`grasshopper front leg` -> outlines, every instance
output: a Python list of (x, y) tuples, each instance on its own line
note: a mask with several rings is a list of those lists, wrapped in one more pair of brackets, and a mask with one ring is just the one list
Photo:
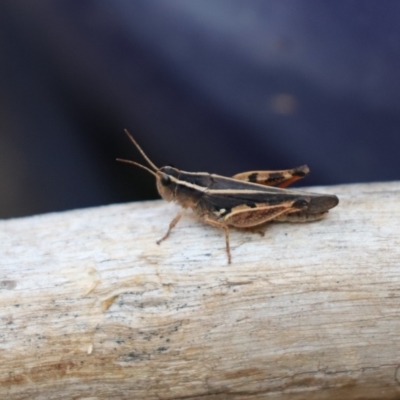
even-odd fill
[(155, 242), (159, 245), (162, 241), (163, 241), (168, 238), (171, 231), (174, 228), (181, 218), (185, 211), (185, 210), (183, 207), (182, 209), (175, 217), (171, 222), (168, 229), (166, 234), (160, 239)]

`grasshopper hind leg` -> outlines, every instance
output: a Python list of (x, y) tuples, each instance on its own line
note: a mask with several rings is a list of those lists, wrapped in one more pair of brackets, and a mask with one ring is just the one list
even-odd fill
[(259, 226), (251, 228), (242, 228), (242, 229), (251, 233), (257, 234), (263, 237), (265, 236), (265, 232), (267, 228), (267, 224), (265, 223)]
[(304, 165), (296, 168), (286, 170), (268, 171), (250, 171), (237, 174), (233, 176), (233, 178), (242, 181), (255, 183), (267, 186), (276, 186), (282, 188), (284, 188), (290, 185), (299, 179), (303, 178), (309, 174), (309, 170), (308, 166)]

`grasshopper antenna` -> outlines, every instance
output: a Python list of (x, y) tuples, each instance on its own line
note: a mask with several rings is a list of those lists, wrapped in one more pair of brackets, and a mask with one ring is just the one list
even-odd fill
[[(132, 136), (128, 131), (127, 129), (124, 129), (124, 131), (127, 135), (128, 137), (139, 151), (144, 158), (152, 168), (156, 171), (160, 170), (159, 169), (149, 158), (142, 149)], [(145, 168), (143, 165), (135, 163), (136, 162), (129, 162), (140, 167)], [(119, 161), (125, 162), (126, 160), (124, 161), (119, 159)]]
[(120, 162), (121, 162), (134, 165), (139, 167), (147, 171), (152, 174), (156, 177), (157, 177), (156, 173), (154, 171), (147, 167), (143, 165), (136, 162), (130, 160), (117, 158), (116, 160)]

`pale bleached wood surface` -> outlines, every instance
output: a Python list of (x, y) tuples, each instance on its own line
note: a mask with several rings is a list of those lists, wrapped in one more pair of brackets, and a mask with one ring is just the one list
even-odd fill
[(342, 186), (311, 189), (339, 195), (340, 203), (323, 221), (306, 224), (270, 224), (264, 236), (232, 230), (231, 241), (233, 264), (227, 265), (223, 233), (196, 221), (192, 215), (185, 216), (167, 241), (158, 246), (155, 241), (163, 235), (179, 207), (161, 201), (111, 206), (11, 220), (0, 221), (0, 398), (15, 399), (371, 399), (399, 399), (400, 392), (400, 186), (400, 182)]

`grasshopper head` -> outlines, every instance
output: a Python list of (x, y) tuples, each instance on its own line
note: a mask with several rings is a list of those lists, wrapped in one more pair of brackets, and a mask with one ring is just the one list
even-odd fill
[(145, 166), (134, 161), (123, 159), (117, 158), (117, 161), (119, 161), (137, 166), (147, 171), (155, 177), (158, 191), (162, 198), (168, 201), (172, 201), (175, 197), (177, 182), (174, 178), (178, 178), (179, 174), (179, 170), (175, 168), (167, 166), (165, 167), (159, 168), (152, 162), (129, 132), (125, 128), (125, 133), (142, 155), (149, 165), (149, 167)]
[(176, 198), (177, 188), (179, 175), (180, 171), (173, 167), (167, 166), (159, 168), (154, 164), (126, 129), (125, 132), (131, 141), (139, 151), (142, 155), (149, 165), (149, 167), (138, 163), (134, 161), (123, 159), (118, 158), (117, 160), (123, 162), (134, 165), (143, 169), (147, 171), (155, 177), (158, 191), (161, 197), (167, 201), (170, 201)]
[(175, 168), (169, 166), (165, 166), (160, 168), (156, 173), (156, 179), (157, 189), (160, 195), (164, 200), (169, 201), (173, 200), (176, 194), (177, 184), (174, 178), (178, 178), (179, 174), (179, 170)]

